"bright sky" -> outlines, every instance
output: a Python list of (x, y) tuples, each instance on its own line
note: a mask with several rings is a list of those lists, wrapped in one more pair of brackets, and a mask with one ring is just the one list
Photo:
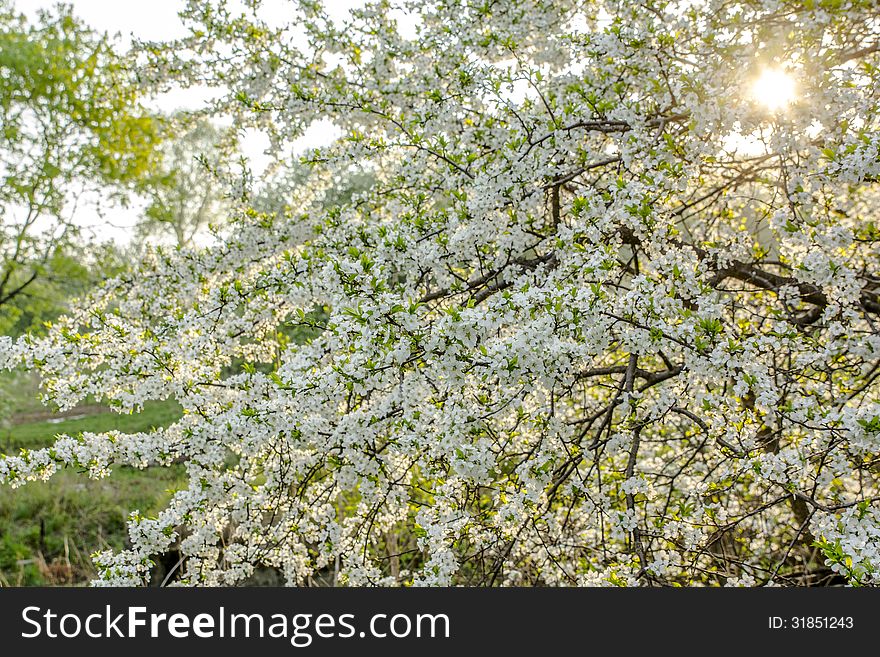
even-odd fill
[[(76, 14), (95, 29), (112, 33), (118, 32), (129, 41), (132, 33), (138, 38), (158, 40), (182, 36), (186, 33), (176, 13), (184, 6), (183, 0), (152, 0), (148, 2), (121, 2), (117, 0), (67, 0), (74, 8)], [(50, 9), (57, 3), (53, 0), (17, 0), (16, 4), (18, 9), (31, 16), (35, 16), (40, 9)]]

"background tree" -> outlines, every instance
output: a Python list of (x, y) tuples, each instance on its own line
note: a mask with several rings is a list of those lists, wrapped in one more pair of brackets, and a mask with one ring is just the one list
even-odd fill
[[(0, 459), (0, 480), (16, 486), (73, 465), (101, 478), (116, 464), (150, 467), (186, 462), (188, 482), (155, 517), (131, 516), (131, 548), (96, 556), (105, 582), (145, 583), (158, 554), (179, 553), (176, 581), (190, 585), (246, 582), (258, 567), (276, 568), (292, 584), (323, 578), (347, 584), (809, 585), (838, 581), (880, 583), (879, 233), (876, 224), (880, 160), (880, 31), (874, 2), (642, 1), (376, 2), (338, 26), (315, 1), (297, 3), (296, 30), (264, 20), (257, 0), (244, 13), (218, 0), (188, 4), (189, 38), (151, 51), (157, 75), (226, 87), (230, 96), (217, 107), (269, 132), (280, 152), (318, 120), (331, 120), (342, 138), (312, 154), (313, 172), (282, 213), (242, 212), (222, 243), (203, 250), (153, 250), (137, 271), (111, 280), (43, 338), (0, 341), (0, 365), (23, 363), (40, 371), (49, 399), (65, 408), (94, 393), (126, 413), (156, 399), (176, 398), (185, 411), (178, 421), (158, 431), (61, 436), (53, 447)], [(370, 188), (327, 208), (327, 191), (353, 166), (371, 174)], [(302, 340), (288, 339), (290, 325), (311, 330)]]
[[(278, 168), (264, 179), (248, 200), (248, 205), (256, 211), (282, 217), (289, 217), (296, 213), (295, 203), (300, 197), (299, 191), (312, 186), (314, 174), (321, 178), (320, 167), (315, 174), (315, 163), (307, 155), (297, 161)], [(373, 176), (354, 165), (351, 170), (340, 171), (334, 180), (317, 185), (322, 191), (323, 203), (328, 209), (351, 203), (355, 195), (365, 192), (372, 186)]]
[(206, 231), (210, 224), (224, 221), (232, 207), (227, 197), (229, 190), (224, 181), (223, 173), (238, 146), (234, 131), (216, 128), (208, 119), (191, 117), (181, 114), (171, 119), (173, 136), (165, 141), (162, 151), (162, 168), (157, 180), (147, 191), (149, 203), (136, 230), (140, 238), (163, 238), (183, 247), (192, 245), (195, 238)]
[(64, 307), (63, 301), (82, 290), (99, 258), (90, 258), (80, 238), (80, 228), (72, 220), (79, 201), (119, 201), (149, 178), (157, 164), (158, 121), (139, 105), (137, 88), (123, 59), (114, 52), (110, 42), (78, 21), (67, 7), (60, 5), (55, 12), (42, 12), (32, 25), (5, 0), (0, 1), (0, 217), (0, 330), (22, 331), (38, 313), (41, 322)]

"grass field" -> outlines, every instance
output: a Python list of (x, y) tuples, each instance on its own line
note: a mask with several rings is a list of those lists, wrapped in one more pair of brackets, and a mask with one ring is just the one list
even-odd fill
[[(95, 575), (89, 556), (94, 550), (123, 547), (127, 539), (125, 525), (129, 512), (136, 509), (145, 514), (157, 511), (184, 479), (183, 466), (142, 471), (126, 467), (116, 468), (107, 479), (93, 481), (83, 474), (69, 470), (58, 473), (47, 483), (31, 483), (15, 490), (0, 486), (0, 585), (45, 585), (78, 584), (91, 579)], [(167, 425), (179, 416), (180, 408), (174, 402), (156, 402), (146, 406), (143, 412), (135, 415), (122, 415), (89, 406), (86, 417), (47, 417), (37, 420), (10, 424), (0, 429), (0, 453), (15, 454), (21, 448), (38, 448), (52, 444), (55, 434), (113, 430), (132, 432)], [(7, 400), (19, 413), (18, 418), (37, 415), (42, 408), (25, 386), (20, 399)]]

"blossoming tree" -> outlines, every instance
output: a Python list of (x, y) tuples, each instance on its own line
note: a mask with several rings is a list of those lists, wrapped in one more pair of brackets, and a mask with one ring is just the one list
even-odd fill
[[(313, 154), (314, 175), (282, 216), (243, 211), (222, 243), (204, 250), (155, 251), (136, 272), (110, 281), (42, 339), (3, 342), (1, 364), (24, 363), (40, 371), (48, 400), (64, 408), (91, 394), (128, 413), (148, 400), (176, 398), (185, 411), (178, 422), (150, 433), (59, 436), (55, 445), (0, 461), (0, 479), (15, 487), (72, 465), (100, 478), (114, 466), (156, 467), (184, 461), (189, 482), (157, 517), (131, 516), (131, 549), (96, 555), (103, 583), (143, 583), (157, 555), (173, 551), (181, 557), (169, 582), (227, 585), (246, 581), (257, 567), (277, 568), (292, 585), (328, 575), (350, 585), (809, 584), (836, 578), (864, 584), (880, 582), (880, 403), (880, 234), (877, 222), (880, 131), (880, 19), (871, 0), (626, 1), (378, 2), (335, 22), (316, 1), (290, 3), (288, 24), (269, 19), (255, 0), (242, 15), (216, 0), (189, 3), (190, 37), (165, 48), (151, 47), (149, 69), (157, 78), (225, 85), (230, 95), (216, 109), (269, 132), (279, 150), (317, 120), (330, 120), (343, 136)], [(322, 201), (336, 180), (353, 169), (370, 172), (371, 188), (328, 210)], [(792, 93), (778, 103), (753, 85), (769, 69)]]

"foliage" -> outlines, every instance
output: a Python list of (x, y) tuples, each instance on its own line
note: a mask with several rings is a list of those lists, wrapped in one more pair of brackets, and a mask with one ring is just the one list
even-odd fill
[[(129, 411), (150, 400), (176, 398), (185, 413), (160, 431), (60, 436), (53, 446), (0, 460), (0, 479), (16, 487), (73, 465), (100, 479), (116, 466), (161, 467), (185, 461), (187, 483), (156, 516), (132, 515), (129, 549), (98, 554), (99, 580), (108, 584), (144, 583), (157, 556), (176, 549), (185, 557), (178, 584), (242, 583), (260, 566), (277, 567), (292, 584), (324, 572), (349, 585), (537, 584), (674, 585), (812, 584), (835, 578), (876, 585), (880, 557), (878, 352), (878, 235), (880, 27), (873, 2), (581, 2), (522, 0), (501, 3), (405, 2), (409, 18), (385, 0), (356, 11), (347, 25), (335, 24), (315, 1), (299, 1), (296, 32), (262, 21), (257, 0), (242, 15), (218, 0), (188, 3), (189, 39), (145, 51), (153, 61), (144, 76), (226, 86), (231, 94), (217, 109), (234, 113), (238, 124), (264, 127), (280, 150), (316, 121), (331, 120), (343, 135), (315, 153), (309, 184), (295, 191), (287, 213), (243, 212), (216, 248), (152, 251), (137, 272), (111, 280), (44, 337), (0, 342), (0, 364), (37, 368), (51, 399), (65, 409), (90, 394)], [(796, 80), (798, 99), (773, 111), (750, 94), (749, 83), (765, 67), (782, 67)], [(354, 166), (373, 176), (369, 189), (326, 209), (327, 192)], [(310, 340), (287, 339), (296, 324), (312, 331)]]
[(157, 120), (138, 105), (138, 90), (123, 60), (114, 53), (108, 39), (91, 31), (73, 16), (69, 7), (60, 5), (54, 13), (41, 12), (36, 23), (30, 24), (5, 0), (0, 2), (0, 215), (0, 329), (22, 331), (34, 315), (46, 320), (63, 307), (65, 298), (79, 291), (86, 280), (85, 257), (71, 218), (75, 205), (89, 194), (120, 198), (152, 176), (159, 136)]
[(0, 334), (18, 336), (30, 331), (39, 334), (45, 331), (46, 323), (54, 320), (69, 307), (73, 300), (86, 294), (97, 283), (122, 271), (129, 264), (125, 252), (112, 243), (99, 244), (64, 240), (55, 244), (46, 260), (39, 263), (29, 263), (36, 276), (23, 293), (14, 295), (0, 310)]

